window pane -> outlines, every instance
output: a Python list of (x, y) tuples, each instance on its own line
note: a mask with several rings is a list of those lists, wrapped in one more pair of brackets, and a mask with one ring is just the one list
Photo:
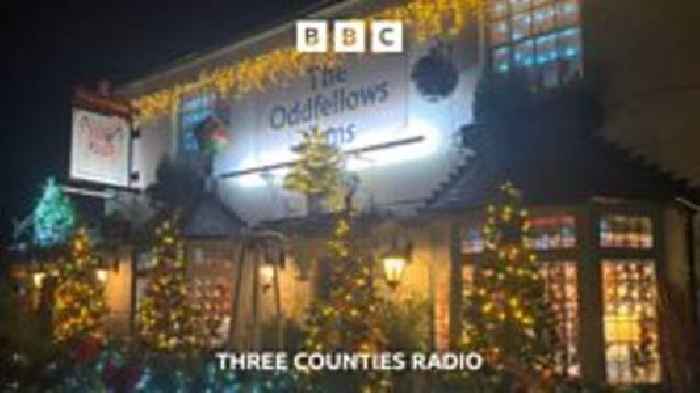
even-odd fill
[(523, 14), (517, 15), (513, 17), (512, 28), (512, 40), (516, 41), (530, 35), (531, 17), (529, 13), (527, 14)]
[(557, 372), (566, 376), (575, 377), (580, 376), (580, 361), (578, 352), (579, 319), (577, 273), (577, 261), (571, 261), (544, 262), (539, 270), (545, 284), (547, 299), (551, 305), (557, 322), (558, 332), (561, 342), (561, 346), (556, 355), (556, 364)]
[(216, 98), (214, 94), (202, 94), (189, 97), (183, 100), (180, 106), (180, 127), (181, 137), (180, 141), (182, 150), (188, 152), (197, 151), (199, 147), (195, 132), (200, 125), (212, 114)]
[(461, 246), (462, 252), (464, 254), (470, 255), (482, 253), (484, 251), (485, 245), (484, 239), (480, 229), (476, 228), (469, 228), (463, 238)]
[[(579, 321), (577, 266), (577, 261), (553, 261), (541, 263), (540, 274), (543, 280), (546, 299), (552, 307), (557, 326), (557, 332), (560, 337), (561, 345), (556, 352), (556, 366), (559, 373), (571, 377), (576, 377), (580, 375), (580, 361), (578, 353)], [(488, 277), (493, 271), (479, 270), (473, 264), (467, 263), (462, 266), (463, 296), (467, 299), (472, 296), (475, 289), (475, 281), (482, 277)]]
[(576, 247), (576, 231), (575, 218), (572, 216), (565, 215), (560, 216), (536, 217), (530, 220), (531, 228), (529, 236), (524, 239), (525, 247), (536, 250), (546, 250)]
[(492, 22), (490, 25), (490, 35), (491, 45), (499, 45), (505, 43), (508, 39), (509, 36), (508, 31), (507, 24), (505, 20), (497, 22)]
[(612, 215), (608, 215), (601, 218), (600, 227), (600, 243), (602, 247), (613, 248), (627, 248), (648, 249), (653, 247), (653, 239), (652, 222), (651, 217)]
[(534, 63), (534, 40), (528, 40), (518, 44), (515, 48), (514, 57), (514, 61), (516, 65), (521, 66), (532, 66)]
[(557, 23), (558, 27), (562, 27), (575, 25), (579, 25), (579, 5), (577, 0), (564, 0), (557, 3)]
[(553, 61), (557, 58), (556, 35), (552, 34), (538, 38), (536, 42), (537, 46), (537, 63), (542, 64)]
[(537, 7), (543, 5), (548, 5), (553, 3), (555, 1), (553, 0), (533, 0), (532, 3), (534, 7)]
[(611, 383), (655, 383), (660, 381), (660, 367), (658, 337), (658, 323), (656, 309), (657, 294), (656, 289), (655, 264), (653, 260), (604, 260), (601, 265), (604, 312), (604, 327), (607, 380)]
[(580, 32), (580, 28), (572, 28), (563, 31), (558, 34), (558, 40), (560, 53), (560, 57), (565, 58), (574, 58), (579, 56), (581, 47)]
[(523, 12), (528, 10), (530, 6), (530, 0), (510, 0), (511, 5), (512, 9), (512, 12), (515, 13)]
[(535, 10), (533, 14), (533, 34), (539, 34), (550, 31), (554, 28), (554, 5), (549, 5)]
[(500, 19), (504, 18), (507, 14), (508, 7), (506, 0), (490, 0), (489, 13), (492, 20), (496, 19)]
[(498, 72), (508, 72), (510, 68), (510, 47), (504, 47), (502, 48), (498, 48), (493, 50), (493, 65), (494, 69)]

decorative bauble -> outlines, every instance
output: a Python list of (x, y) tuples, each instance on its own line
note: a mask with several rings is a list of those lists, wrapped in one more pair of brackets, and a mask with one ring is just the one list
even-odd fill
[(412, 70), (411, 77), (415, 84), (420, 94), (430, 102), (436, 102), (451, 95), (454, 91), (459, 80), (459, 74), (457, 69), (451, 60), (450, 51), (442, 44), (438, 44), (437, 46), (430, 49), (428, 54), (419, 59), (414, 65)]

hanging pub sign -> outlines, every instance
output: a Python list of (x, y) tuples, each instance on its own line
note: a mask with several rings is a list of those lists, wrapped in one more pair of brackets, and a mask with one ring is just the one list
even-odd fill
[(130, 178), (131, 117), (131, 110), (128, 103), (108, 97), (108, 91), (103, 87), (99, 93), (93, 93), (81, 88), (76, 89), (73, 102), (72, 127), (72, 137), (69, 174), (72, 179), (81, 180), (121, 187), (128, 187)]

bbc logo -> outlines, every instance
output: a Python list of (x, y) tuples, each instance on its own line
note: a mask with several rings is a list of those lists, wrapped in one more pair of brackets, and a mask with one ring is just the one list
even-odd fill
[[(343, 53), (361, 53), (366, 52), (366, 23), (362, 20), (335, 20), (333, 24), (333, 51)], [(321, 53), (329, 51), (329, 23), (324, 20), (299, 20), (296, 24), (296, 41), (297, 51), (305, 53)], [(371, 52), (378, 53), (401, 53), (403, 49), (403, 25), (401, 21), (387, 20), (375, 20), (370, 23), (371, 44)]]

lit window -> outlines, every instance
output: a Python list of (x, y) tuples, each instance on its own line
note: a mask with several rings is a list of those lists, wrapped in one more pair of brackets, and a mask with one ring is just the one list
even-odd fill
[(482, 234), (480, 230), (476, 228), (469, 228), (463, 238), (461, 246), (463, 254), (469, 255), (478, 254), (483, 252), (485, 248), (485, 242)]
[(512, 29), (512, 40), (517, 41), (525, 37), (530, 35), (531, 16), (528, 14), (524, 14), (520, 15), (513, 16)]
[(536, 250), (547, 250), (554, 249), (571, 248), (576, 246), (576, 225), (574, 216), (562, 216), (535, 217), (530, 220), (531, 228), (527, 237), (524, 238), (525, 247)]
[(510, 0), (512, 10), (516, 13), (526, 11), (529, 9), (530, 5), (530, 0)]
[(510, 6), (501, 0), (490, 0), (489, 5), (489, 18), (488, 36), (493, 70), (500, 73), (509, 72), (513, 66), (524, 68), (532, 81), (545, 87), (554, 86), (573, 79), (581, 75), (581, 59), (580, 6), (578, 0), (509, 0)]
[(196, 135), (196, 131), (209, 116), (213, 113), (215, 101), (215, 96), (212, 94), (202, 94), (183, 99), (180, 108), (180, 131), (181, 135), (180, 144), (181, 149), (186, 152), (193, 152), (198, 150), (199, 146)]
[(558, 40), (560, 53), (558, 54), (562, 58), (572, 58), (577, 57), (580, 51), (580, 28), (571, 28), (566, 30), (565, 30), (558, 34)]
[(519, 44), (515, 47), (514, 58), (515, 64), (519, 66), (530, 66), (534, 64), (534, 40), (528, 40)]
[(603, 217), (600, 222), (600, 246), (607, 248), (622, 248), (645, 249), (653, 248), (653, 240), (652, 221), (650, 217), (636, 216), (608, 215)]
[(551, 304), (557, 323), (561, 346), (556, 355), (556, 370), (559, 374), (571, 377), (580, 377), (580, 361), (578, 352), (579, 319), (577, 273), (577, 262), (571, 261), (543, 262), (539, 272), (545, 284), (547, 300)]
[(540, 34), (545, 32), (550, 31), (554, 28), (554, 6), (550, 5), (535, 10), (533, 17), (533, 32), (536, 34)]
[[(555, 355), (557, 372), (568, 377), (580, 377), (580, 362), (578, 350), (579, 325), (577, 271), (577, 263), (573, 261), (554, 261), (542, 263), (540, 271), (545, 287), (545, 297), (552, 307), (553, 312), (556, 319), (557, 329), (560, 339), (560, 346)], [(467, 263), (462, 266), (463, 295), (467, 300), (473, 293), (477, 271), (473, 264)], [(479, 275), (485, 275), (485, 271), (480, 271)]]
[(557, 21), (558, 27), (574, 26), (579, 24), (579, 10), (580, 8), (577, 0), (562, 0), (557, 2), (556, 6), (557, 8), (557, 15), (556, 19)]
[(508, 24), (504, 21), (499, 21), (491, 24), (490, 27), (491, 34), (490, 36), (491, 42), (495, 45), (499, 45), (505, 43), (508, 39)]
[(507, 15), (508, 6), (506, 0), (495, 0), (490, 2), (489, 12), (491, 19), (501, 19)]
[(493, 65), (496, 71), (500, 73), (508, 72), (510, 68), (510, 47), (504, 47), (502, 48), (498, 48), (493, 50)]
[(660, 381), (660, 364), (658, 328), (656, 305), (657, 298), (654, 260), (603, 260), (602, 265), (602, 281), (604, 316), (605, 349), (607, 380), (611, 383), (655, 383)]

